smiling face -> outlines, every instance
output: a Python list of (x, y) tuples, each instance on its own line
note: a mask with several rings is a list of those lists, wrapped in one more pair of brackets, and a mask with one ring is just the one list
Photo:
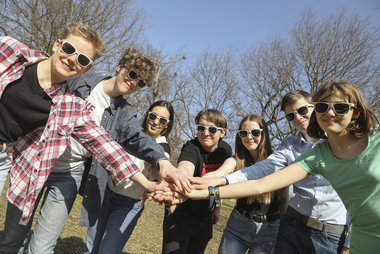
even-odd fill
[[(77, 54), (70, 55), (66, 55), (61, 49), (61, 40), (57, 40), (54, 44), (52, 49), (54, 53), (50, 59), (51, 63), (52, 71), (52, 79), (54, 82), (62, 82), (70, 78), (74, 78), (84, 73), (90, 69), (91, 65), (86, 67), (82, 67), (77, 61)], [(90, 58), (93, 62), (95, 59), (95, 52), (92, 43), (88, 41), (83, 37), (71, 34), (64, 39), (74, 46), (76, 50)]]
[[(308, 125), (309, 125), (310, 117), (313, 111), (313, 107), (308, 107), (309, 112), (305, 115), (295, 114), (295, 118), (294, 119), (291, 123), (295, 129), (296, 129), (302, 133), (306, 133)], [(301, 107), (310, 104), (310, 102), (309, 102), (303, 98), (300, 98), (296, 103), (290, 104), (285, 107), (285, 114), (292, 112)]]
[[(223, 128), (223, 130), (219, 130), (214, 134), (210, 134), (208, 130), (205, 130), (203, 133), (197, 132), (197, 137), (203, 148), (205, 150), (209, 152), (213, 152), (218, 146), (219, 139), (224, 137), (226, 131), (227, 130)], [(217, 126), (213, 123), (214, 122), (208, 121), (204, 114), (199, 120), (199, 121), (198, 125), (202, 125), (208, 127), (219, 127), (221, 126)]]
[[(243, 138), (241, 138), (241, 140), (246, 149), (252, 154), (257, 154), (257, 149), (262, 139), (262, 137), (263, 133), (261, 131), (261, 135), (258, 137), (253, 137), (250, 132), (249, 135), (247, 137)], [(246, 130), (261, 129), (260, 125), (257, 122), (248, 120), (248, 121), (243, 122), (241, 126), (241, 130)]]
[[(322, 130), (326, 132), (329, 135), (343, 135), (347, 133), (346, 127), (351, 123), (352, 118), (357, 116), (353, 107), (351, 107), (347, 114), (341, 115), (334, 112), (333, 108), (329, 108), (327, 112), (322, 114), (316, 113), (316, 118), (318, 123)], [(326, 92), (321, 96), (319, 101), (322, 102), (334, 103), (341, 102), (350, 102), (344, 96), (340, 96), (329, 93), (331, 92)]]
[(139, 79), (132, 80), (128, 75), (129, 71), (130, 70), (122, 65), (119, 65), (117, 69), (117, 73), (116, 78), (114, 85), (114, 89), (116, 90), (118, 95), (129, 95), (139, 90), (140, 89), (138, 85), (137, 86)]
[[(164, 132), (163, 132), (167, 127), (167, 125), (163, 126), (159, 123), (159, 119), (157, 118), (153, 121), (146, 117), (146, 126), (145, 133), (157, 139), (158, 138), (164, 134)], [(166, 107), (160, 106), (155, 106), (154, 108), (150, 110), (150, 112), (155, 113), (158, 117), (162, 117), (168, 119), (169, 121), (170, 117), (170, 113), (169, 111)], [(149, 112), (145, 113), (148, 114), (148, 113)], [(171, 124), (170, 121), (169, 124)]]

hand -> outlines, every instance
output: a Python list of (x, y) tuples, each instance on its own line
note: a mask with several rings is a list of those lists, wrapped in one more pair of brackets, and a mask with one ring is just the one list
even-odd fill
[[(163, 180), (159, 182), (155, 181), (150, 181), (150, 183), (146, 189), (142, 197), (142, 199), (140, 203), (140, 207), (142, 207), (147, 199), (152, 200), (152, 196), (157, 192), (157, 193), (161, 192), (168, 192), (172, 190), (173, 189), (174, 191), (174, 185), (171, 183)], [(156, 200), (161, 204), (162, 204), (162, 200), (160, 201)]]
[(191, 181), (190, 183), (190, 178), (183, 172), (174, 167), (168, 160), (161, 160), (158, 162), (160, 169), (160, 176), (165, 179), (169, 178), (172, 182), (173, 181), (180, 191), (186, 190), (187, 192), (191, 192), (192, 188)]
[(227, 183), (227, 182), (226, 178), (222, 177), (211, 178), (207, 178), (201, 177), (203, 178), (197, 177), (193, 177), (192, 176), (191, 181), (193, 184), (193, 189), (203, 190), (204, 189), (208, 189), (208, 186), (217, 186), (226, 185)]
[(217, 224), (219, 220), (220, 216), (220, 213), (221, 207), (215, 207), (213, 211), (212, 210), (212, 214), (211, 221), (212, 219), (212, 224)]
[(339, 254), (349, 254), (349, 248), (345, 247), (343, 247), (341, 253)]

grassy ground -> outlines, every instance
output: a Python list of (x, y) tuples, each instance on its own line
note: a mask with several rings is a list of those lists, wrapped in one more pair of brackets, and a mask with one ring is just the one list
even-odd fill
[[(164, 213), (164, 207), (154, 202), (147, 202), (145, 209), (132, 235), (127, 244), (124, 248), (122, 253), (127, 254), (142, 254), (161, 253), (162, 233), (162, 225)], [(70, 254), (83, 253), (85, 249), (85, 241), (86, 229), (78, 228), (81, 198), (79, 195), (71, 212), (55, 249), (55, 254)], [(220, 240), (228, 218), (235, 202), (224, 200), (222, 206), (220, 219), (218, 224), (214, 225), (213, 238), (209, 243), (205, 252), (207, 254), (212, 254), (217, 253)], [(3, 234), (7, 201), (4, 192), (0, 199), (0, 235)]]

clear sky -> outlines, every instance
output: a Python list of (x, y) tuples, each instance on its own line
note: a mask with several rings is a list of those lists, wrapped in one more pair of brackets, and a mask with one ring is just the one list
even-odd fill
[(151, 18), (151, 27), (145, 33), (149, 42), (157, 49), (163, 49), (168, 53), (186, 45), (186, 51), (192, 55), (196, 55), (209, 46), (211, 50), (223, 49), (229, 46), (241, 47), (243, 43), (250, 45), (259, 40), (264, 40), (274, 34), (285, 34), (286, 30), (291, 27), (299, 16), (301, 9), (311, 7), (319, 17), (333, 14), (343, 6), (350, 10), (357, 10), (359, 14), (369, 16), (374, 25), (380, 26), (380, 0), (264, 0), (137, 0), (137, 5), (143, 8)]

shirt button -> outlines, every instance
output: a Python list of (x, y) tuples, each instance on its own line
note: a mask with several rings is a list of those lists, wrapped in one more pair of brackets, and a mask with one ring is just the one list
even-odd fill
[(46, 141), (47, 140), (44, 140), (40, 141), (44, 144)]
[(34, 172), (37, 173), (37, 169), (35, 169)]
[(39, 151), (37, 154), (38, 157), (42, 155), (41, 151), (40, 153)]

